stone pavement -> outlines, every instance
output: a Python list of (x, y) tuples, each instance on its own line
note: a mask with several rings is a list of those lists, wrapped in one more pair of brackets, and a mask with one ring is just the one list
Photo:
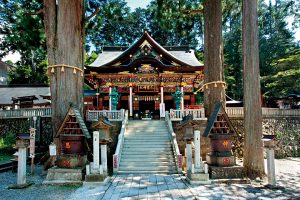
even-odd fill
[(99, 199), (107, 200), (128, 199), (153, 199), (157, 200), (178, 199), (300, 199), (300, 158), (294, 158), (292, 159), (276, 160), (276, 167), (278, 185), (283, 187), (282, 188), (276, 189), (270, 189), (264, 186), (265, 182), (254, 182), (250, 184), (221, 184), (199, 185), (191, 185), (186, 182), (184, 176), (176, 175), (162, 175), (158, 174), (154, 175), (133, 175), (133, 174), (113, 176), (108, 184), (104, 186), (98, 186), (94, 185), (90, 186), (83, 186), (66, 198), (69, 199), (86, 199), (90, 200)]

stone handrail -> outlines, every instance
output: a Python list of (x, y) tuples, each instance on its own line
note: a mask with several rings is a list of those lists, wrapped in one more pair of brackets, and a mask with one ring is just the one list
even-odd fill
[(110, 110), (112, 111), (104, 110), (87, 110), (86, 113), (86, 120), (89, 121), (97, 121), (101, 115), (102, 116), (106, 117), (110, 120), (108, 121), (123, 121), (124, 119), (124, 109), (120, 109), (122, 110)]
[(165, 120), (167, 123), (168, 127), (169, 135), (171, 139), (172, 144), (174, 153), (176, 157), (175, 161), (177, 166), (178, 173), (181, 173), (182, 171), (182, 155), (179, 150), (178, 144), (176, 138), (176, 134), (174, 132), (171, 120), (170, 119), (170, 115), (168, 111), (166, 111)]
[(0, 110), (0, 118), (4, 119), (7, 118), (26, 118), (38, 116), (45, 117), (51, 117), (52, 113), (52, 111), (51, 107), (46, 107), (48, 108), (27, 108), (11, 110)]
[(199, 108), (201, 109), (190, 109), (178, 110), (170, 109), (170, 120), (173, 121), (181, 121), (183, 117), (188, 116), (186, 115), (192, 114), (193, 116), (193, 120), (197, 120), (204, 119), (205, 117), (205, 112), (204, 108)]
[[(267, 108), (263, 107), (262, 110), (262, 114), (264, 118), (268, 118), (285, 117), (300, 117), (300, 109), (287, 109), (271, 108)], [(244, 108), (242, 107), (228, 107), (227, 106), (226, 111), (229, 117), (236, 118), (243, 118), (244, 116)]]
[(118, 137), (118, 141), (115, 153), (113, 156), (113, 171), (115, 174), (118, 170), (120, 162), (122, 149), (123, 147), (124, 140), (124, 136), (126, 131), (126, 127), (128, 123), (128, 110), (126, 110), (124, 118), (122, 122), (122, 124), (120, 133)]

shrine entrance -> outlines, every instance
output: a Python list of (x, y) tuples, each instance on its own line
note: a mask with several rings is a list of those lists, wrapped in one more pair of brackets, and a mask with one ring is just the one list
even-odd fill
[(141, 101), (139, 102), (140, 106), (140, 110), (141, 118), (153, 118), (153, 117), (155, 113), (155, 102), (153, 101)]
[(138, 116), (139, 119), (146, 119), (144, 118), (151, 119), (159, 119), (159, 99), (157, 95), (140, 95), (140, 96), (133, 98), (137, 101), (134, 102), (134, 112), (139, 115)]

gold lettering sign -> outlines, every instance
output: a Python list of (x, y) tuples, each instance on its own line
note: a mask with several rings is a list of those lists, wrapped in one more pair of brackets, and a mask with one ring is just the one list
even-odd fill
[(70, 149), (71, 147), (70, 143), (68, 142), (66, 142), (65, 147), (66, 149)]

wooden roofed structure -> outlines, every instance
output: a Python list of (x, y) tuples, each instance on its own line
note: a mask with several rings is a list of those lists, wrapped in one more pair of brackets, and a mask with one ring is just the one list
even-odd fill
[(86, 108), (100, 109), (110, 109), (109, 100), (109, 95), (112, 90), (112, 87), (116, 87), (118, 92), (121, 96), (117, 109), (123, 108), (130, 110), (130, 115), (145, 113), (151, 113), (157, 117), (165, 111), (175, 107), (173, 98), (171, 94), (175, 92), (175, 87), (180, 86), (183, 94), (184, 106), (195, 105), (196, 101), (196, 96), (194, 93), (199, 87), (203, 81), (203, 65), (196, 57), (193, 50), (187, 46), (169, 47), (164, 47), (159, 44), (145, 31), (143, 35), (133, 44), (129, 47), (103, 47), (102, 53), (99, 54), (97, 58), (93, 63), (86, 67), (85, 74), (85, 82), (89, 89), (90, 96), (85, 97)]

